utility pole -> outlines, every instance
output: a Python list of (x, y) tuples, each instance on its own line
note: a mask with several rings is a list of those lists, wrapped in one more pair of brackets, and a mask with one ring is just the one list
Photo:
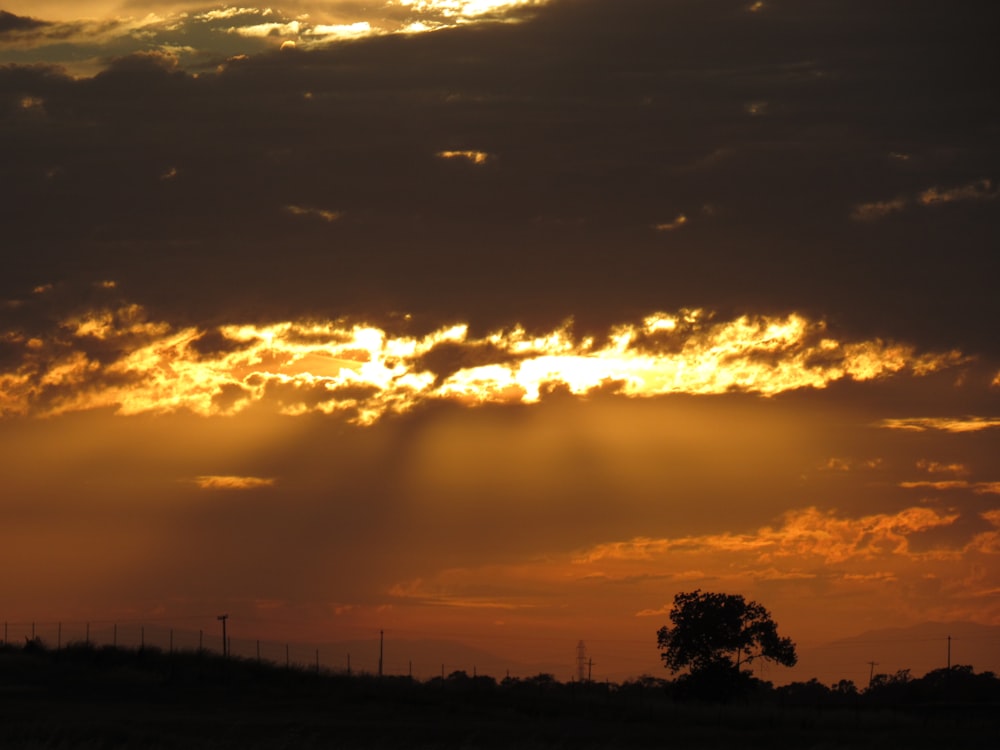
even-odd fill
[(222, 622), (223, 655), (224, 657), (228, 657), (228, 643), (227, 639), (226, 630), (227, 620), (229, 616), (228, 614), (223, 614), (219, 616), (216, 619)]
[(872, 685), (874, 672), (874, 668), (878, 663), (873, 661), (867, 662), (870, 666), (870, 675), (868, 687), (870, 689)]
[(383, 653), (384, 631), (380, 629), (380, 648), (379, 653), (378, 672), (378, 676), (381, 678), (383, 675)]
[(951, 642), (952, 638), (949, 634), (947, 637), (947, 667), (950, 672), (951, 666)]

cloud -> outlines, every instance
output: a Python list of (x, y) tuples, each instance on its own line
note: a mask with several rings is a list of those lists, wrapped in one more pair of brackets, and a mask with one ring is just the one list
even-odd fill
[(338, 220), (343, 217), (343, 212), (293, 205), (289, 205), (284, 208), (287, 212), (295, 216), (314, 216), (326, 222), (333, 222)]
[(900, 487), (908, 489), (964, 490), (970, 490), (977, 494), (1000, 494), (1000, 482), (971, 482), (963, 480), (945, 480), (941, 481), (906, 481), (898, 483)]
[[(835, 340), (822, 324), (794, 315), (782, 318), (744, 317), (722, 322), (700, 311), (649, 315), (641, 323), (613, 326), (602, 338), (574, 335), (569, 324), (546, 334), (532, 335), (519, 326), (472, 338), (467, 324), (441, 328), (421, 336), (401, 335), (369, 324), (332, 321), (292, 321), (262, 325), (221, 325), (213, 329), (175, 326), (150, 319), (141, 305), (123, 303), (70, 314), (45, 336), (28, 339), (11, 330), (5, 337), (21, 358), (0, 371), (5, 393), (0, 408), (4, 414), (54, 414), (113, 406), (120, 414), (163, 413), (182, 409), (205, 415), (237, 412), (257, 403), (274, 403), (284, 414), (335, 413), (367, 425), (390, 413), (404, 413), (423, 403), (443, 400), (469, 404), (536, 403), (555, 388), (582, 398), (608, 389), (624, 397), (645, 398), (675, 393), (707, 395), (740, 392), (770, 395), (803, 388), (820, 389), (844, 378), (860, 382), (901, 375), (920, 376), (960, 365), (965, 359), (956, 352), (918, 354), (907, 345)], [(313, 216), (315, 208), (290, 212)]]
[(961, 417), (934, 417), (894, 418), (882, 420), (880, 426), (889, 429), (921, 432), (928, 431), (941, 431), (955, 433), (976, 432), (1000, 427), (1000, 418), (981, 416), (965, 416)]
[[(812, 320), (832, 315), (860, 339), (908, 340), (928, 350), (994, 351), (991, 260), (982, 251), (994, 234), (988, 200), (956, 199), (947, 212), (912, 206), (876, 229), (843, 220), (862, 194), (913, 201), (934, 187), (941, 196), (984, 194), (996, 159), (977, 119), (992, 87), (977, 62), (990, 55), (976, 12), (941, 20), (907, 13), (907, 32), (889, 34), (899, 14), (858, 4), (807, 13), (785, 6), (749, 14), (750, 4), (707, 3), (694, 8), (638, 0), (610, 3), (584, 1), (513, 5), (391, 5), (362, 14), (357, 4), (301, 5), (269, 13), (251, 8), (156, 6), (157, 17), (139, 16), (61, 26), (69, 36), (44, 48), (4, 50), (0, 106), (24, 115), (8, 122), (17, 151), (5, 164), (9, 180), (24, 187), (1, 209), (5, 243), (31, 249), (1, 281), (5, 297), (36, 282), (91, 276), (118, 278), (161, 319), (223, 317), (235, 309), (275, 320), (407, 310), (436, 325), (470, 319), (489, 329), (512, 325), (551, 328), (572, 315), (581, 327), (600, 329), (649, 310), (704, 307), (726, 314), (801, 312)], [(34, 64), (86, 64), (99, 70), (139, 52), (165, 52), (177, 63), (170, 70), (119, 66), (109, 75), (80, 80)], [(943, 22), (964, 50), (924, 69), (896, 63), (919, 54), (914, 45)], [(372, 37), (306, 49), (311, 32), (369, 23)], [(351, 220), (289, 222), (286, 205), (342, 213)], [(249, 37), (223, 30), (299, 23), (295, 37)], [(483, 169), (448, 169), (439, 152), (487, 154)], [(873, 135), (873, 121), (896, 133), (910, 160), (886, 159), (886, 141)], [(421, 21), (453, 27), (429, 33), (395, 34)], [(949, 256), (930, 273), (912, 258), (939, 258), (944, 246)], [(767, 102), (766, 116), (746, 117), (746, 102)], [(152, 275), (139, 258), (173, 258)], [(959, 234), (953, 231), (954, 212), (974, 213)], [(523, 23), (465, 23), (473, 18), (518, 18)], [(940, 304), (883, 304), (886, 299), (940, 300)], [(144, 134), (148, 122), (157, 122), (155, 149)], [(899, 99), (890, 107), (875, 93), (888, 90)], [(278, 53), (282, 41), (296, 41), (295, 52)], [(941, 122), (954, 123), (954, 138), (940, 133)], [(163, 289), (188, 289), (183, 302)], [(18, 108), (25, 96), (44, 107)]]
[(916, 467), (930, 474), (948, 474), (958, 476), (965, 476), (970, 473), (968, 467), (961, 463), (945, 463), (924, 459), (917, 461)]
[(337, 5), (306, 3), (298, 8), (282, 9), (234, 6), (204, 9), (204, 4), (167, 2), (142, 3), (123, 7), (119, 15), (101, 18), (76, 18), (61, 12), (59, 21), (48, 22), (0, 11), (0, 31), (8, 45), (20, 50), (20, 60), (44, 57), (89, 76), (101, 69), (109, 58), (157, 49), (176, 49), (185, 65), (200, 68), (206, 58), (230, 57), (273, 49), (283, 42), (306, 49), (323, 47), (340, 42), (392, 34), (417, 34), (471, 23), (523, 20), (526, 12), (545, 4), (540, 0), (513, 0), (493, 2), (386, 3), (376, 9), (343, 3)]
[(860, 204), (853, 209), (851, 217), (858, 221), (875, 221), (891, 214), (899, 212), (905, 209), (909, 202), (901, 197), (886, 201), (878, 201), (870, 203)]
[[(793, 561), (796, 566), (844, 564), (856, 559), (869, 560), (886, 556), (938, 555), (938, 551), (926, 553), (912, 553), (909, 543), (910, 536), (953, 524), (960, 516), (927, 508), (909, 508), (893, 514), (879, 514), (854, 518), (842, 518), (833, 513), (808, 508), (788, 512), (779, 526), (762, 528), (751, 534), (723, 534), (661, 539), (638, 538), (627, 541), (602, 544), (579, 555), (573, 562), (588, 565), (605, 562), (663, 562), (672, 555), (685, 556), (695, 554), (749, 555), (756, 562)], [(801, 571), (786, 571), (781, 576), (802, 577)]]
[(672, 231), (680, 228), (687, 224), (688, 220), (684, 214), (679, 214), (673, 221), (665, 223), (660, 223), (655, 225), (655, 229), (658, 231)]
[(998, 193), (991, 179), (984, 178), (967, 184), (943, 188), (934, 187), (926, 189), (911, 197), (898, 197), (890, 200), (859, 204), (852, 210), (851, 219), (864, 222), (879, 220), (891, 214), (900, 212), (911, 206), (924, 207), (934, 207), (952, 203), (965, 202), (980, 202), (996, 200)]
[(490, 159), (490, 155), (484, 151), (470, 150), (446, 150), (444, 151), (439, 151), (436, 155), (440, 158), (448, 160), (463, 160), (475, 165), (482, 165), (487, 163)]
[(830, 457), (820, 468), (824, 471), (842, 472), (863, 471), (870, 471), (880, 468), (883, 464), (882, 459), (876, 458), (858, 460), (858, 459), (835, 457)]
[(932, 206), (949, 203), (969, 201), (988, 201), (995, 200), (998, 194), (991, 179), (982, 179), (975, 182), (963, 185), (946, 188), (940, 188), (934, 187), (924, 191), (918, 196), (918, 202), (924, 206)]
[(248, 476), (209, 475), (195, 477), (194, 482), (200, 489), (242, 490), (255, 489), (274, 486), (276, 480), (272, 478), (267, 478)]
[(955, 571), (971, 564), (982, 570), (995, 570), (993, 558), (1000, 549), (997, 511), (988, 511), (966, 521), (950, 510), (911, 506), (894, 512), (852, 515), (810, 508), (790, 510), (776, 523), (742, 535), (730, 532), (659, 538), (636, 537), (627, 541), (602, 543), (574, 554), (548, 554), (542, 559), (448, 569), (392, 585), (390, 595), (396, 599), (430, 607), (471, 606), (522, 608), (532, 605), (540, 611), (567, 610), (596, 623), (599, 619), (590, 611), (599, 601), (619, 615), (627, 613), (640, 620), (668, 616), (671, 605), (634, 606), (644, 601), (663, 602), (663, 589), (686, 590), (699, 587), (717, 590), (738, 590), (776, 602), (785, 610), (801, 610), (805, 601), (823, 602), (836, 595), (842, 606), (852, 607), (879, 597), (890, 597), (898, 618), (910, 606), (919, 608), (926, 601), (934, 601), (942, 613), (963, 608), (962, 599), (996, 582), (993, 574), (960, 582)]
[(33, 31), (50, 25), (44, 21), (29, 17), (20, 16), (1, 10), (0, 11), (0, 35), (4, 35), (18, 32)]

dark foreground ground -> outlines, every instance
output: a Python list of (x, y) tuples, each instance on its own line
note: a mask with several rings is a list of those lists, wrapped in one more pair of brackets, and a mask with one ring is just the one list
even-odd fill
[(80, 647), (58, 651), (32, 652), (10, 649), (0, 651), (0, 748), (185, 748), (295, 749), (330, 748), (946, 748), (990, 747), (1000, 734), (1000, 719), (996, 705), (957, 703), (902, 708), (793, 706), (742, 701), (723, 706), (673, 702), (660, 690), (642, 686), (562, 685), (543, 677), (501, 683), (460, 674), (423, 684), (399, 677), (329, 675), (192, 653), (167, 655), (153, 650), (141, 652)]

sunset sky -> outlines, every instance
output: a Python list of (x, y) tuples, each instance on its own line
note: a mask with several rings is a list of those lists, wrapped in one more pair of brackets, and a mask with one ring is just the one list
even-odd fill
[(0, 617), (19, 641), (29, 623), (144, 622), (214, 630), (223, 611), (239, 637), (312, 642), (439, 639), (473, 646), (531, 671), (572, 677), (578, 640), (586, 641), (597, 679), (670, 674), (659, 665), (654, 637), (678, 591), (730, 591), (761, 601), (800, 649), (801, 668), (767, 671), (768, 680), (867, 678), (870, 659), (892, 671), (925, 663), (887, 656), (876, 639), (837, 663), (831, 642), (893, 627), (944, 667), (944, 636), (957, 635), (955, 661), (1000, 671), (1000, 67), (998, 3), (909, 0), (299, 0), (263, 5), (170, 0), (0, 0)]

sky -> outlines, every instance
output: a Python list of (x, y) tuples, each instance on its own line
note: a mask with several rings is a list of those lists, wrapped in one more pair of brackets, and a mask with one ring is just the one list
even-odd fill
[(596, 679), (670, 675), (659, 664), (654, 640), (678, 591), (738, 592), (765, 605), (799, 648), (801, 667), (766, 672), (768, 680), (867, 678), (870, 659), (893, 671), (923, 662), (882, 655), (877, 637), (849, 659), (828, 644), (895, 627), (922, 652), (964, 632), (955, 661), (1000, 670), (1000, 293), (1000, 114), (996, 2), (904, 0), (544, 0), (238, 3), (94, 0), (0, 0), (0, 614), (18, 640), (29, 623), (142, 622), (215, 629), (221, 612), (241, 637), (307, 642), (436, 639), (473, 646), (530, 669), (572, 677), (578, 640), (586, 641)]

